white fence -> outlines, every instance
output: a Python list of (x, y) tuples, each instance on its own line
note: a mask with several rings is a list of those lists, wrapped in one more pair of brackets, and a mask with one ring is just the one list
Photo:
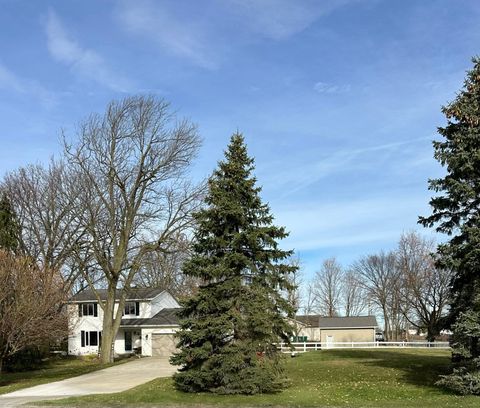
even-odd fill
[(358, 348), (362, 349), (369, 348), (379, 348), (383, 349), (388, 348), (426, 348), (447, 349), (451, 348), (448, 342), (428, 342), (424, 341), (412, 342), (377, 342), (330, 342), (326, 343), (318, 342), (299, 342), (291, 343), (295, 350), (293, 350), (284, 343), (279, 343), (280, 350), (286, 353), (294, 351), (296, 352), (301, 352), (314, 351), (324, 349), (329, 349)]

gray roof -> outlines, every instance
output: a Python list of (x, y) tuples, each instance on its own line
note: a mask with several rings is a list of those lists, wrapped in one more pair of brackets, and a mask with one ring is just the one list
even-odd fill
[[(127, 300), (147, 300), (152, 299), (165, 290), (161, 288), (131, 288), (127, 297)], [(85, 289), (72, 297), (71, 301), (75, 302), (98, 301), (94, 293), (91, 289)], [(106, 300), (107, 294), (107, 289), (96, 289), (102, 300)], [(118, 291), (116, 295), (118, 295), (122, 292)]]
[(311, 327), (328, 328), (373, 328), (378, 326), (375, 316), (362, 316), (340, 317), (324, 317), (317, 315), (307, 315), (303, 316), (297, 316), (296, 319), (301, 322), (306, 324)]
[(323, 317), (320, 315), (297, 315), (294, 319), (308, 326), (310, 326), (317, 327), (318, 323), (320, 317)]
[(177, 314), (182, 308), (165, 308), (152, 317), (150, 318), (126, 319), (122, 319), (120, 326), (162, 326), (179, 325), (179, 320)]

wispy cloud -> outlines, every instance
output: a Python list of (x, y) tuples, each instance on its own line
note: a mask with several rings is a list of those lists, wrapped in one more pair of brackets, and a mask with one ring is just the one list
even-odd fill
[[(408, 140), (381, 144), (358, 148), (346, 149), (340, 149), (327, 155), (325, 154), (319, 158), (312, 160), (302, 157), (297, 160), (292, 160), (286, 169), (284, 165), (277, 162), (271, 162), (266, 172), (273, 175), (267, 177), (265, 184), (272, 190), (282, 191), (281, 195), (284, 197), (291, 195), (316, 183), (320, 180), (327, 178), (339, 173), (344, 173), (366, 169), (370, 169), (373, 161), (380, 162), (392, 161), (399, 157), (399, 151), (403, 157), (411, 152), (406, 147), (430, 140), (430, 136)], [(311, 155), (312, 151), (307, 153)], [(271, 170), (275, 167), (275, 171)]]
[(2, 64), (0, 62), (0, 88), (4, 89), (8, 89), (12, 90), (16, 92), (23, 93), (25, 92), (25, 87), (21, 80), (14, 74)]
[(282, 40), (302, 31), (322, 16), (328, 15), (336, 9), (352, 2), (352, 0), (324, 0), (320, 1), (314, 0), (229, 0), (228, 3), (232, 12), (236, 13), (243, 24), (253, 31), (266, 37), (276, 40)]
[(47, 38), (48, 49), (53, 58), (59, 62), (64, 64), (70, 68), (72, 72), (82, 77), (96, 82), (114, 91), (123, 92), (127, 91), (130, 87), (130, 82), (112, 70), (101, 55), (91, 49), (83, 47), (77, 42), (70, 38), (64, 26), (57, 15), (53, 10), (49, 10), (45, 27)]
[(180, 12), (168, 2), (156, 2), (149, 0), (132, 1), (124, 0), (117, 4), (115, 16), (122, 26), (131, 33), (141, 36), (157, 43), (160, 48), (172, 55), (190, 60), (193, 64), (209, 69), (216, 69), (230, 49), (241, 44), (267, 39), (278, 41), (286, 39), (300, 32), (317, 20), (342, 6), (355, 0), (261, 0), (213, 0), (202, 2), (202, 6), (194, 10), (190, 8), (190, 14)]
[(342, 85), (333, 84), (322, 82), (316, 82), (313, 87), (313, 89), (317, 92), (321, 94), (337, 94), (346, 93), (350, 91), (352, 87), (348, 84)]
[(30, 96), (40, 101), (42, 105), (49, 107), (56, 103), (55, 95), (35, 80), (24, 78), (16, 74), (0, 62), (0, 88), (9, 91), (22, 95)]
[(191, 19), (183, 18), (173, 13), (163, 4), (155, 3), (140, 0), (135, 2), (123, 1), (119, 4), (116, 12), (116, 16), (124, 28), (131, 32), (145, 37), (155, 41), (158, 45), (169, 53), (179, 57), (183, 57), (190, 60), (195, 64), (209, 69), (213, 69), (217, 66), (217, 62), (209, 47), (210, 39), (207, 33), (207, 26), (199, 21), (193, 23)]
[(388, 196), (376, 196), (332, 203), (314, 202), (304, 202), (292, 203), (287, 207), (276, 209), (276, 222), (280, 225), (284, 225), (292, 233), (285, 241), (285, 245), (301, 251), (314, 250), (325, 248), (339, 248), (369, 243), (396, 240), (403, 230), (416, 227), (417, 216), (427, 208), (427, 201), (423, 195), (413, 196), (402, 191), (391, 192)]

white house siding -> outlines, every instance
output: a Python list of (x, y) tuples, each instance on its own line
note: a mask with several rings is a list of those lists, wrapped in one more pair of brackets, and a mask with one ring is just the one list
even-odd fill
[(116, 336), (114, 344), (114, 353), (119, 354), (125, 354), (125, 335), (123, 330), (119, 329)]
[(142, 336), (142, 355), (149, 356), (153, 355), (152, 354), (152, 334), (154, 330), (155, 329), (149, 328), (145, 328), (141, 330)]
[(179, 308), (180, 306), (170, 293), (164, 291), (159, 294), (154, 298), (152, 299), (151, 304), (151, 309), (150, 311), (151, 315), (147, 317), (155, 316), (160, 310), (167, 308)]
[(98, 353), (98, 346), (89, 346), (81, 347), (81, 331), (96, 331), (98, 332), (102, 331), (103, 323), (102, 321), (103, 317), (103, 310), (98, 306), (98, 317), (90, 316), (84, 316), (80, 317), (78, 314), (78, 304), (73, 304), (68, 306), (67, 309), (70, 317), (69, 322), (68, 352), (70, 355), (79, 355), (94, 354)]

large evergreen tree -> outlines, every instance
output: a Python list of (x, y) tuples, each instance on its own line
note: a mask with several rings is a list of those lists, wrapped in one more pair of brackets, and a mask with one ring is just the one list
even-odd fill
[(16, 215), (9, 199), (6, 194), (2, 194), (0, 200), (0, 249), (7, 251), (17, 252), (19, 248), (20, 234), (20, 229)]
[(226, 160), (221, 162), (209, 181), (209, 191), (205, 200), (206, 206), (196, 214), (197, 227), (193, 255), (182, 269), (186, 275), (200, 278), (203, 283), (195, 296), (184, 302), (181, 314), (181, 329), (178, 334), (180, 351), (172, 357), (172, 363), (182, 366), (174, 378), (177, 389), (189, 392), (207, 391), (219, 393), (238, 393), (249, 394), (278, 391), (285, 385), (280, 358), (274, 343), (281, 341), (288, 342), (293, 330), (286, 318), (294, 316), (294, 309), (282, 294), (293, 289), (288, 277), (297, 268), (286, 261), (293, 252), (279, 249), (277, 240), (287, 237), (285, 229), (274, 226), (268, 205), (262, 203), (253, 170), (253, 159), (249, 158), (243, 138), (240, 134), (234, 134), (225, 154)]
[(454, 271), (451, 290), (450, 311), (450, 322), (453, 333), (453, 355), (461, 367), (455, 369), (452, 375), (443, 378), (441, 383), (462, 393), (480, 394), (480, 58), (473, 58), (474, 67), (467, 75), (463, 88), (454, 101), (442, 108), (447, 120), (447, 125), (438, 129), (439, 134), (443, 136), (443, 140), (434, 142), (435, 157), (448, 172), (444, 178), (429, 180), (429, 188), (438, 194), (429, 201), (434, 213), (428, 217), (421, 217), (420, 221), (423, 225), (431, 227), (435, 225), (438, 232), (453, 236), (449, 241), (439, 246), (439, 267), (450, 268)]

